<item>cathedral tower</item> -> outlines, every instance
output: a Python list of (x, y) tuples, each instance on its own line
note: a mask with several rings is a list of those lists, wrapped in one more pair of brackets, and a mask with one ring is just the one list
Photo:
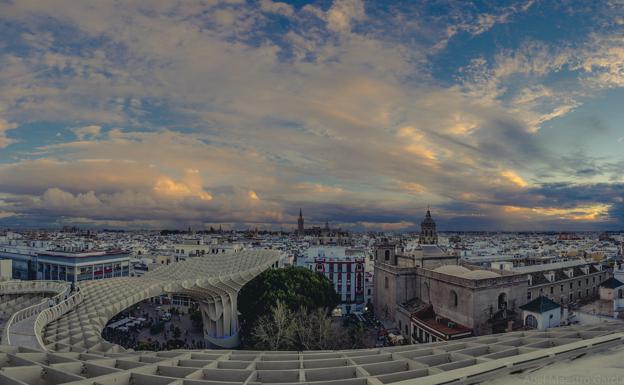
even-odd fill
[(434, 245), (438, 243), (438, 238), (436, 228), (436, 222), (432, 219), (431, 214), (429, 209), (428, 209), (425, 217), (421, 223), (421, 230), (419, 238), (419, 244), (424, 245)]
[(304, 221), (302, 213), (302, 212), (301, 208), (300, 211), (298, 221), (298, 234), (300, 235), (304, 235)]

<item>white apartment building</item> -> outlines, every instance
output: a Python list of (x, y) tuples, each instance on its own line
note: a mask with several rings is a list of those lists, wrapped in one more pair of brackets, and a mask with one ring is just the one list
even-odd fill
[(324, 275), (332, 282), (336, 291), (339, 295), (341, 302), (338, 307), (338, 313), (342, 315), (354, 313), (363, 313), (367, 304), (371, 302), (373, 293), (372, 266), (365, 252), (359, 250), (355, 251), (339, 246), (320, 246), (308, 248), (305, 258), (300, 258), (297, 264)]

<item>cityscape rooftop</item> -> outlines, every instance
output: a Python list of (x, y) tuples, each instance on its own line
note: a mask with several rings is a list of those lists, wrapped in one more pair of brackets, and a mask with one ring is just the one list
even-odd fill
[(624, 67), (624, 3), (620, 0), (435, 0), (395, 1), (353, 0), (95, 0), (0, 0), (0, 385), (229, 385), (282, 384), (337, 385), (624, 384)]

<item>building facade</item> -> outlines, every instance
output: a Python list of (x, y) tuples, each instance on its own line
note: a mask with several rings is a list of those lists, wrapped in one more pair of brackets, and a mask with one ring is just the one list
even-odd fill
[(460, 338), (470, 335), (480, 335), (504, 332), (524, 326), (524, 319), (520, 308), (538, 297), (544, 297), (564, 307), (575, 307), (580, 302), (586, 302), (598, 297), (599, 285), (609, 276), (600, 264), (582, 259), (536, 264), (518, 267), (516, 263), (495, 263), (489, 269), (459, 261), (459, 256), (447, 252), (436, 244), (437, 238), (435, 223), (428, 211), (423, 221), (417, 248), (408, 252), (401, 246), (384, 238), (375, 246), (375, 282), (373, 306), (377, 317), (395, 325), (405, 337), (414, 342), (431, 342)]
[(37, 271), (36, 279), (41, 280), (59, 280), (73, 282), (119, 277), (125, 277), (129, 276), (129, 253), (119, 250), (111, 251), (70, 252), (52, 251), (40, 252), (36, 257)]
[(174, 245), (174, 256), (176, 261), (184, 260), (189, 257), (198, 257), (211, 254), (219, 254), (229, 252), (238, 252), (244, 249), (241, 244), (233, 243), (221, 243), (214, 241), (210, 243), (206, 243), (201, 239), (186, 239)]
[(599, 263), (582, 260), (574, 260), (554, 263), (519, 267), (511, 270), (516, 274), (527, 274), (528, 284), (526, 302), (544, 295), (562, 306), (568, 306), (599, 297), (599, 285), (608, 278), (608, 274)]
[(543, 331), (549, 328), (560, 326), (563, 310), (562, 306), (545, 296), (541, 296), (520, 307), (522, 311), (522, 317), (525, 328)]
[(371, 266), (366, 255), (360, 252), (353, 252), (345, 247), (328, 246), (324, 247), (312, 247), (308, 250), (306, 259), (299, 260), (298, 264), (323, 275), (331, 281), (336, 292), (340, 297), (340, 303), (337, 308), (339, 315), (364, 312), (368, 304), (372, 303), (372, 295)]
[(71, 244), (60, 246), (47, 241), (23, 239), (12, 239), (0, 246), (0, 258), (11, 260), (12, 266), (12, 278), (23, 280), (61, 280), (71, 282), (76, 282), (86, 280), (129, 276), (129, 255), (127, 251), (114, 249), (106, 250), (96, 250), (84, 244), (78, 245)]

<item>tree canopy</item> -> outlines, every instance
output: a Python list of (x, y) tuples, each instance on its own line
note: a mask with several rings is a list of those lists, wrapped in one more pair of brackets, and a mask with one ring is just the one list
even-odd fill
[(302, 308), (309, 310), (322, 309), (332, 310), (339, 302), (339, 296), (335, 291), (331, 282), (325, 276), (302, 267), (288, 267), (280, 269), (269, 269), (260, 274), (242, 288), (238, 298), (238, 309), (241, 314), (240, 319), (242, 331), (243, 344), (248, 339), (257, 321), (260, 317), (269, 315), (278, 302), (282, 303), (289, 309), (294, 312)]

